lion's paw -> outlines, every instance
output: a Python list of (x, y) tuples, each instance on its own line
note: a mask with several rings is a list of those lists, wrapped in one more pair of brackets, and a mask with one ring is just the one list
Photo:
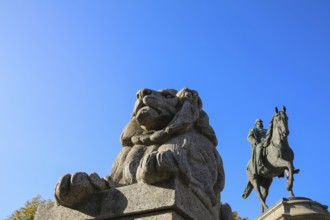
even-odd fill
[(144, 156), (140, 163), (137, 173), (138, 178), (138, 182), (143, 182), (149, 184), (154, 184), (169, 179), (174, 176), (175, 176), (177, 171), (177, 167), (175, 161), (174, 156), (172, 151), (168, 151), (164, 152), (153, 152)]
[(72, 207), (84, 201), (92, 194), (98, 192), (102, 190), (110, 189), (113, 184), (112, 183), (111, 178), (107, 177), (103, 179), (99, 177), (96, 173), (89, 174), (82, 172), (77, 172), (72, 174), (67, 174), (61, 177), (58, 182), (55, 188), (55, 197), (58, 204), (63, 206)]

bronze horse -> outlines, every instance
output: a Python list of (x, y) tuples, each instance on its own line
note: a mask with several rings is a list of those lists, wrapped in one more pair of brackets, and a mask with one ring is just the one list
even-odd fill
[(283, 177), (285, 172), (287, 177), (287, 181), (286, 188), (289, 191), (290, 197), (294, 197), (293, 189), (293, 183), (294, 179), (293, 175), (299, 172), (299, 170), (294, 170), (293, 162), (294, 154), (288, 143), (287, 139), (289, 134), (288, 123), (288, 118), (286, 114), (286, 109), (287, 108), (283, 107), (283, 111), (279, 111), (276, 106), (275, 112), (270, 123), (269, 130), (268, 128), (265, 141), (269, 144), (264, 148), (263, 165), (262, 169), (261, 169), (256, 172), (252, 163), (254, 162), (249, 162), (247, 169), (248, 183), (242, 196), (244, 199), (248, 197), (253, 189), (256, 191), (259, 200), (261, 205), (262, 212), (268, 209), (266, 203), (266, 199), (268, 195), (269, 188), (271, 184), (274, 176)]

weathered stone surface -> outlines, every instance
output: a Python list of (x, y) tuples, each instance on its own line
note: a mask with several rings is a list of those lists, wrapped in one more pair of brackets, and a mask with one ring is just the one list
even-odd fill
[(221, 203), (220, 208), (220, 219), (223, 220), (235, 220), (235, 218), (234, 218), (232, 210), (229, 204), (225, 203)]
[(202, 109), (202, 101), (196, 91), (185, 88), (177, 92), (178, 91), (172, 89), (168, 89), (157, 91), (146, 89), (140, 90), (137, 94), (137, 99), (131, 120), (127, 125), (121, 135), (121, 142), (124, 147), (116, 159), (113, 166), (111, 174), (113, 181), (119, 185), (127, 185), (139, 182), (151, 184), (155, 184), (168, 181), (174, 178), (179, 178), (193, 189), (198, 192), (203, 199), (209, 199), (213, 204), (219, 199), (219, 195), (224, 186), (224, 172), (221, 158), (216, 149), (217, 141), (213, 128), (210, 126), (208, 116)]
[(220, 202), (211, 208), (209, 204), (205, 204), (194, 192), (179, 181), (172, 182), (157, 186), (141, 183), (134, 184), (114, 189), (107, 190), (93, 194), (88, 200), (78, 206), (70, 209), (62, 206), (40, 207), (35, 220), (79, 219), (83, 219), (88, 217), (88, 219), (153, 219), (211, 219), (220, 219)]
[(57, 203), (65, 206), (72, 207), (87, 199), (91, 194), (104, 190), (109, 189), (114, 185), (110, 177), (108, 176), (101, 178), (95, 173), (89, 174), (82, 172), (78, 172), (71, 174), (67, 174), (61, 177), (57, 184), (55, 188), (55, 196)]
[(296, 197), (298, 198), (283, 199), (279, 201), (272, 207), (259, 217), (258, 216), (257, 220), (330, 220), (330, 215), (327, 209), (328, 207), (321, 204), (315, 201), (313, 201), (307, 198), (302, 198)]
[(183, 217), (174, 211), (159, 211), (161, 212), (156, 212), (149, 214), (142, 214), (140, 215), (138, 214), (134, 216), (129, 217), (129, 216), (120, 217), (100, 219), (101, 220), (141, 220), (186, 220)]
[(210, 200), (213, 206), (219, 199), (220, 193), (224, 186), (224, 172), (222, 160), (216, 149), (217, 139), (214, 130), (210, 125), (207, 114), (203, 111), (201, 99), (196, 91), (185, 88), (179, 91), (168, 89), (157, 91), (142, 88), (137, 94), (137, 98), (131, 120), (122, 132), (121, 141), (123, 148), (115, 160), (111, 174), (111, 178), (107, 178), (108, 182), (95, 175), (88, 175), (84, 173), (68, 174), (60, 178), (55, 190), (56, 201), (61, 205), (72, 207), (86, 200), (91, 194), (111, 187), (111, 181), (116, 187), (138, 183), (157, 184), (178, 178), (198, 194), (202, 200)]
[[(166, 216), (180, 216), (186, 219), (220, 219), (220, 192), (224, 189), (225, 175), (222, 160), (216, 148), (218, 142), (214, 130), (210, 125), (208, 116), (202, 107), (202, 101), (196, 91), (185, 88), (179, 91), (172, 89), (166, 89), (157, 91), (148, 89), (139, 90), (131, 119), (124, 129), (121, 135), (121, 143), (123, 147), (115, 161), (110, 176), (100, 178), (96, 173), (90, 174), (79, 172), (62, 176), (55, 187), (55, 197), (58, 204), (81, 212), (89, 216), (100, 218), (128, 218), (149, 214), (156, 212)], [(229, 220), (228, 209), (224, 208), (222, 220)], [(55, 217), (59, 207), (52, 207)], [(67, 208), (64, 212), (69, 212)]]
[(81, 212), (71, 209), (67, 208), (63, 206), (59, 206), (55, 203), (46, 203), (48, 204), (39, 205), (34, 220), (81, 220), (85, 220), (91, 218), (92, 216), (87, 215)]

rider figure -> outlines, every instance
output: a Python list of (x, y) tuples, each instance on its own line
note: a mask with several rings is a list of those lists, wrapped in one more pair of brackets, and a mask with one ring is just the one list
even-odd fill
[(250, 142), (253, 152), (251, 158), (251, 162), (252, 162), (254, 166), (256, 171), (258, 170), (259, 171), (263, 165), (262, 158), (262, 150), (264, 146), (265, 142), (266, 132), (267, 134), (267, 129), (264, 129), (263, 125), (263, 121), (259, 118), (257, 118), (255, 123), (255, 127), (249, 130), (248, 139), (249, 143)]

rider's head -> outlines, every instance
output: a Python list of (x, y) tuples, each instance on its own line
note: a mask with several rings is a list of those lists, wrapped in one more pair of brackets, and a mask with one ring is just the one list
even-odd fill
[(258, 118), (257, 120), (256, 118), (255, 126), (258, 128), (263, 128), (263, 123), (262, 119)]

